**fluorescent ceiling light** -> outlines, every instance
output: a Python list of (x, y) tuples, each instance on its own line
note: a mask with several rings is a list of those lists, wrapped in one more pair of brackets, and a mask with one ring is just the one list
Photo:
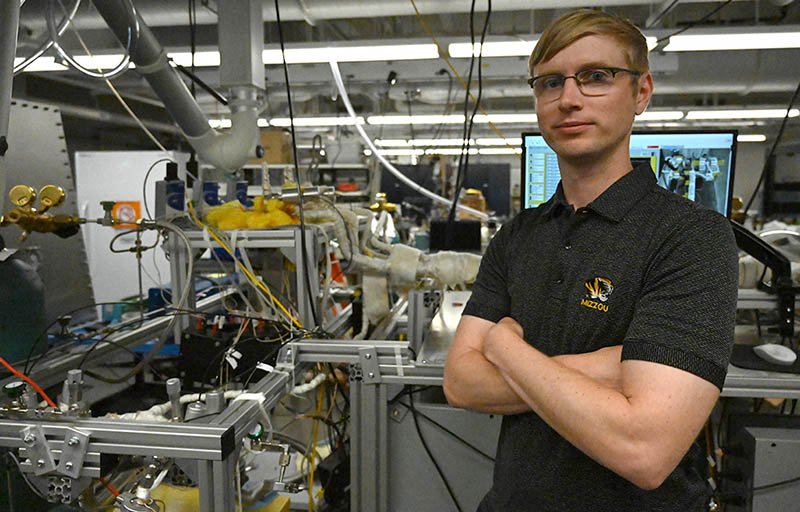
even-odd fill
[(260, 118), (257, 121), (257, 126), (262, 127), (268, 127), (269, 125), (268, 119)]
[[(734, 120), (749, 119), (767, 119), (782, 118), (786, 116), (786, 109), (750, 109), (746, 110), (715, 110), (689, 111), (684, 119), (691, 120), (718, 119), (730, 119)], [(792, 109), (789, 113), (789, 117), (797, 117), (800, 113), (799, 109)]]
[[(408, 141), (412, 146), (461, 146), (465, 143), (465, 139), (413, 139)], [(470, 145), (475, 143), (474, 139), (470, 139)]]
[(647, 111), (635, 117), (635, 121), (648, 121), (671, 120), (678, 120), (684, 118), (684, 113), (681, 111)]
[(669, 43), (663, 51), (703, 51), (726, 50), (770, 49), (793, 48), (800, 48), (800, 32), (762, 32), (758, 33), (700, 34), (671, 36)]
[(477, 114), (474, 119), (474, 123), (486, 123), (491, 122), (495, 124), (526, 123), (538, 123), (538, 118), (536, 114), (487, 114), (489, 115)]
[[(312, 63), (326, 63), (331, 61), (342, 62), (355, 62), (401, 60), (439, 59), (438, 49), (435, 44), (402, 44), (400, 45), (377, 45), (348, 47), (294, 48), (286, 49), (285, 53), (287, 63), (291, 64)], [(263, 51), (262, 56), (264, 64), (282, 64), (281, 49), (269, 49)]]
[(368, 116), (367, 123), (374, 125), (391, 125), (414, 124), (455, 124), (464, 123), (464, 115), (414, 115), (410, 116), (400, 115), (395, 115), (391, 116)]
[(523, 143), (521, 138), (480, 138), (475, 142), (480, 146), (510, 146), (514, 147), (519, 146)]
[[(501, 41), (485, 42), (483, 47), (482, 57), (529, 57), (532, 53), (538, 40), (533, 38), (533, 40), (511, 41)], [(469, 58), (473, 55), (478, 56), (481, 49), (481, 43), (473, 43), (465, 42), (463, 43), (452, 43), (448, 45), (448, 53), (453, 58)], [(657, 38), (651, 36), (646, 38), (648, 50), (655, 48), (657, 44)]]
[[(201, 51), (195, 53), (195, 67), (199, 67), (220, 66), (220, 55), (218, 51)], [(167, 56), (175, 62), (175, 63), (185, 67), (191, 67), (192, 63), (191, 58), (191, 52), (177, 52), (173, 53), (168, 53)]]
[[(459, 155), (463, 153), (467, 153), (467, 151), (460, 148), (430, 148), (425, 150), (425, 154), (432, 155)], [(468, 150), (469, 155), (474, 155), (478, 154), (478, 150), (473, 148)]]
[[(482, 56), (485, 57), (501, 57), (524, 56), (530, 56), (538, 40), (530, 41), (508, 41), (484, 42)], [(448, 45), (448, 52), (452, 58), (468, 58), (472, 57), (474, 48), (474, 55), (478, 56), (481, 49), (481, 43), (474, 43), (474, 47), (471, 43), (452, 43)]]
[(211, 127), (215, 129), (219, 129), (230, 128), (232, 124), (230, 119), (210, 119), (208, 122)]
[[(124, 57), (123, 55), (94, 55), (92, 56), (84, 55), (74, 57), (77, 62), (85, 68), (92, 70), (103, 69), (112, 69), (118, 66)], [(128, 67), (135, 67), (131, 62)]]
[(375, 139), (374, 143), (377, 146), (388, 147), (395, 147), (399, 146), (401, 147), (405, 147), (410, 145), (409, 141), (404, 139)]
[(766, 141), (766, 135), (762, 134), (742, 134), (737, 136), (737, 142), (762, 142)]
[(385, 156), (412, 156), (414, 155), (418, 156), (423, 155), (425, 151), (421, 149), (379, 149), (378, 154)]
[[(413, 139), (409, 140), (401, 139), (376, 139), (374, 143), (378, 146), (385, 147), (434, 146), (461, 146), (465, 140), (459, 139)], [(475, 145), (475, 140), (471, 138), (471, 144)]]
[(513, 148), (503, 147), (501, 148), (479, 148), (479, 154), (484, 155), (498, 155), (519, 154), (523, 153), (521, 148)]
[[(311, 127), (330, 126), (351, 126), (356, 124), (352, 118), (348, 116), (349, 117), (312, 117), (294, 118), (294, 125), (297, 126)], [(290, 118), (273, 118), (268, 121), (271, 126), (283, 127), (287, 127), (291, 126), (291, 122)], [(360, 116), (356, 119), (358, 124), (364, 124), (364, 118)]]
[[(68, 69), (66, 66), (56, 63), (54, 57), (40, 57), (25, 68), (24, 72), (37, 72), (60, 71), (64, 71)], [(24, 58), (15, 58), (14, 63), (15, 67), (24, 61)]]

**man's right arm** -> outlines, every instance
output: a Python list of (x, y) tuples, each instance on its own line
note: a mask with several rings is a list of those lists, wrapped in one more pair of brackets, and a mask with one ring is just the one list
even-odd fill
[(511, 389), (495, 367), (483, 356), (483, 344), (486, 336), (495, 323), (475, 316), (463, 315), (459, 323), (450, 348), (444, 371), (443, 389), (448, 401), (451, 406), (492, 414), (514, 414), (529, 411), (530, 407)]
[[(515, 414), (529, 411), (530, 407), (511, 389), (492, 363), (485, 359), (482, 351), (485, 337), (496, 323), (474, 316), (464, 315), (459, 324), (449, 351), (444, 371), (443, 386), (449, 405), (491, 414)], [(621, 389), (621, 365), (620, 358), (622, 346), (605, 347), (590, 353), (561, 355), (552, 358), (566, 367), (576, 370), (606, 386), (618, 391)]]

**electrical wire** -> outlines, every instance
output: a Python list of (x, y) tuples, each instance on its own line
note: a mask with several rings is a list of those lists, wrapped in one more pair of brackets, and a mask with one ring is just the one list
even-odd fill
[(760, 491), (794, 483), (800, 481), (800, 477), (793, 478), (769, 484), (753, 487), (752, 490), (754, 492)]
[(297, 152), (297, 148), (290, 82), (285, 54), (285, 46), (279, 6), (279, 0), (274, 0), (275, 12), (280, 44), (283, 69), (285, 81), (292, 139), (292, 144), (295, 178), (297, 183), (298, 195), (298, 205), (300, 225), (301, 247), (301, 251), (303, 260), (304, 278), (308, 296), (308, 301), (312, 317), (315, 325), (319, 325), (319, 322), (314, 302), (314, 296), (310, 282), (310, 274), (311, 270), (308, 263), (308, 251), (306, 242), (303, 198)]
[(672, 2), (665, 8), (662, 11), (651, 23), (647, 24), (644, 28), (649, 29), (661, 20), (666, 14), (670, 12), (673, 7), (680, 1), (678, 0), (672, 0)]
[(462, 437), (457, 434), (432, 418), (421, 412), (410, 404), (407, 404), (401, 401), (396, 402), (408, 409), (409, 411), (416, 412), (419, 416), (433, 424), (465, 446), (489, 461), (495, 462), (495, 459), (467, 441)]
[(800, 92), (800, 81), (798, 84), (792, 96), (778, 133), (768, 154), (756, 185), (751, 196), (743, 210), (746, 213), (750, 208), (755, 199), (758, 191), (762, 184), (779, 143), (782, 137), (789, 119), (789, 115)]
[[(192, 251), (191, 242), (183, 231), (172, 223), (167, 222), (155, 221), (154, 225), (171, 231), (184, 242), (187, 252), (187, 276), (185, 284), (176, 307), (180, 309), (184, 307), (193, 286), (193, 278), (194, 260), (192, 256)], [(170, 320), (158, 340), (151, 349), (136, 365), (130, 372), (122, 377), (117, 378), (105, 379), (104, 382), (111, 383), (120, 383), (125, 382), (132, 377), (140, 372), (160, 351), (168, 340), (175, 323), (178, 316), (174, 315)], [(83, 358), (86, 359), (89, 353), (100, 344), (94, 344)]]
[(53, 401), (38, 384), (31, 379), (27, 376), (17, 370), (8, 363), (4, 358), (0, 357), (0, 363), (8, 369), (11, 373), (20, 378), (32, 386), (43, 398), (51, 407), (57, 408), (57, 405)]
[(667, 41), (672, 37), (680, 34), (696, 26), (697, 25), (706, 21), (712, 16), (721, 10), (732, 2), (734, 0), (727, 0), (721, 4), (701, 18), (696, 21), (692, 22), (688, 24), (684, 27), (675, 32), (668, 35), (657, 40), (657, 44)]
[(299, 328), (303, 327), (301, 323), (277, 300), (269, 289), (259, 280), (254, 277), (240, 261), (231, 250), (219, 237), (215, 232), (213, 228), (204, 225), (197, 217), (190, 202), (189, 207), (190, 213), (193, 219), (201, 228), (206, 229), (219, 245), (230, 255), (233, 260), (239, 264), (244, 272), (255, 286), (259, 288), (267, 294), (279, 307), (288, 318)]
[[(66, 16), (68, 13), (61, 0), (48, 0), (46, 7), (46, 17), (47, 25), (52, 45), (61, 57), (75, 69), (85, 75), (93, 78), (97, 78), (109, 80), (118, 76), (128, 70), (130, 62), (130, 54), (139, 37), (140, 29), (135, 8), (130, 0), (125, 1), (126, 6), (131, 10), (133, 14), (132, 19), (136, 20), (133, 26), (128, 28), (128, 37), (126, 45), (125, 54), (119, 64), (110, 71), (106, 73), (99, 69), (97, 73), (86, 68), (79, 64), (60, 44), (59, 39), (60, 39), (55, 22), (55, 16), (53, 8), (53, 4), (58, 1)], [(73, 23), (70, 28), (78, 35)]]
[[(192, 71), (188, 70), (183, 66), (174, 62), (171, 58), (170, 60), (172, 65), (180, 72), (190, 79), (192, 85), (197, 84), (198, 85), (218, 102), (226, 106), (229, 104), (229, 100), (201, 79)], [(191, 59), (195, 59), (193, 55)]]
[[(15, 76), (20, 73), (48, 50), (53, 44), (52, 39), (49, 38), (38, 47), (36, 51), (13, 68), (13, 75)], [(76, 0), (70, 13), (62, 19), (58, 26), (56, 33), (60, 37), (70, 24), (77, 12), (81, 3), (81, 0)]]
[[(367, 134), (363, 127), (359, 123), (355, 123), (354, 127), (373, 154), (398, 180), (413, 190), (431, 199), (435, 202), (448, 206), (452, 205), (452, 201), (444, 197), (438, 195), (426, 189), (413, 181), (402, 173), (390, 162), (380, 152), (373, 141)], [(335, 60), (331, 60), (329, 63), (334, 80), (346, 109), (351, 118), (355, 120), (357, 117), (346, 90), (338, 64)], [(488, 214), (463, 205), (458, 205), (459, 208), (483, 220), (488, 219)]]
[[(167, 150), (156, 138), (153, 134), (144, 124), (138, 116), (136, 115), (111, 82), (109, 78), (105, 78), (105, 82), (114, 95), (126, 111), (151, 140), (169, 159), (174, 160)], [(81, 37), (77, 30), (76, 31), (73, 26), (73, 30), (79, 42), (89, 57), (94, 57), (86, 44)], [(130, 4), (130, 0), (128, 2), (136, 17), (136, 11), (132, 4)], [(136, 28), (138, 34), (138, 19), (137, 17)], [(98, 67), (98, 72), (101, 72), (99, 65)]]
[(146, 173), (144, 179), (142, 189), (143, 204), (145, 209), (145, 212), (149, 220), (154, 219), (149, 210), (147, 199), (147, 182), (152, 171), (158, 163), (169, 162), (175, 162), (175, 158), (162, 158), (155, 161), (150, 167)]
[[(416, 5), (415, 0), (410, 0), (419, 21), (424, 30), (431, 38), (434, 43), (437, 47), (439, 55), (446, 63), (464, 89), (468, 91), (468, 85), (457, 71), (447, 56), (445, 49), (441, 46), (432, 30), (428, 26)], [(506, 140), (499, 128), (494, 123), (489, 120), (488, 125), (501, 139)], [(488, 117), (487, 112), (482, 108), (480, 108), (480, 112)], [(507, 148), (516, 149), (515, 147), (505, 142)], [(474, 102), (476, 98), (472, 98)]]
[(425, 451), (440, 477), (453, 503), (458, 511), (462, 512), (462, 508), (458, 502), (452, 489), (441, 468), (432, 453), (422, 433), (418, 422), (416, 410), (413, 407), (413, 395), (409, 394), (409, 398), (414, 425), (420, 441)]

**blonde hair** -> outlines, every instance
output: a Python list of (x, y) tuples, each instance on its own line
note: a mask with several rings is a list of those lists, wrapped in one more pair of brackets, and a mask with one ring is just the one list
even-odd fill
[(529, 67), (530, 75), (534, 77), (533, 68), (541, 62), (549, 60), (566, 47), (583, 37), (590, 35), (600, 35), (609, 36), (616, 40), (624, 49), (631, 69), (644, 73), (649, 72), (648, 52), (646, 40), (640, 30), (627, 19), (602, 11), (590, 9), (581, 9), (566, 14), (560, 18), (546, 29), (537, 43), (529, 60)]

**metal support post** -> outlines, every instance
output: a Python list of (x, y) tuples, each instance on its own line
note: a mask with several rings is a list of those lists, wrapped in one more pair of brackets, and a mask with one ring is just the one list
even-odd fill
[[(13, 71), (16, 49), (19, 19), (20, 5), (19, 0), (7, 0), (0, 3), (0, 163), (8, 148), (8, 127), (10, 115), (10, 105), (12, 93)], [(4, 212), (6, 178), (4, 169), (0, 168), (0, 212)]]
[(353, 380), (351, 384), (350, 394), (351, 406), (351, 510), (369, 510), (377, 512), (388, 512), (388, 486), (387, 389), (385, 385), (368, 384), (360, 380)]

